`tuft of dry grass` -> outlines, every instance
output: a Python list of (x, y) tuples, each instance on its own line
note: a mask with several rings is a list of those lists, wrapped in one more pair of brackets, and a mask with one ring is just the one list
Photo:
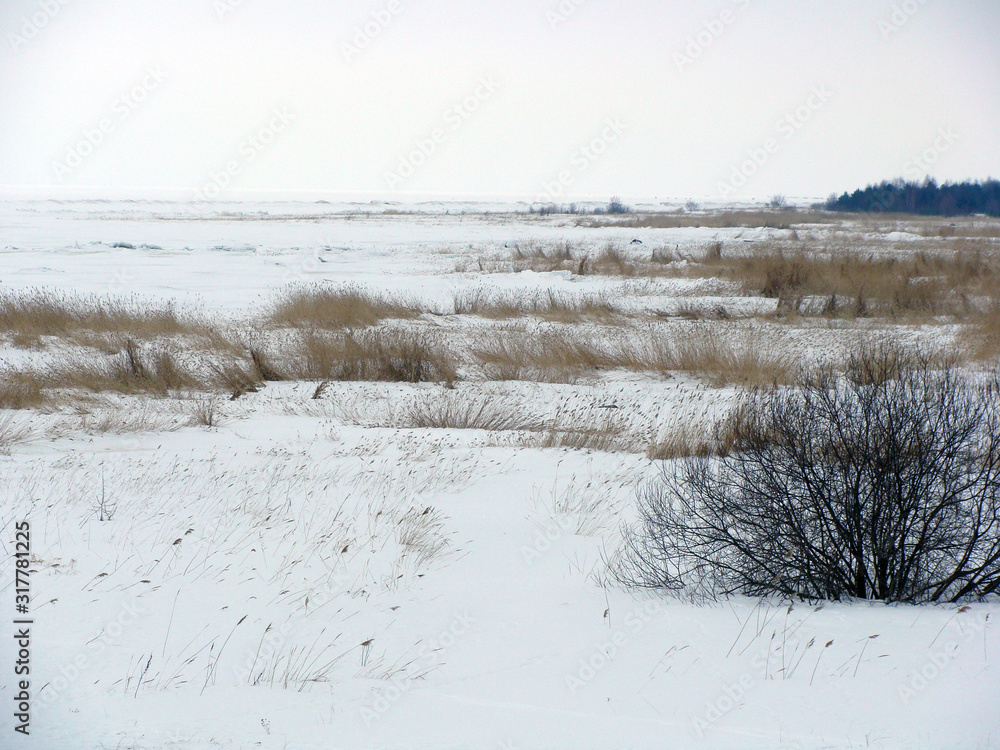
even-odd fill
[(281, 296), (266, 317), (266, 322), (275, 326), (303, 327), (332, 330), (373, 326), (387, 319), (411, 319), (419, 316), (422, 311), (415, 302), (395, 298), (387, 294), (374, 292), (353, 286), (335, 287), (316, 285), (292, 287)]
[(67, 294), (44, 289), (8, 292), (0, 293), (0, 334), (7, 334), (14, 345), (22, 347), (38, 346), (43, 336), (66, 339), (85, 345), (93, 345), (101, 336), (112, 339), (126, 337), (137, 340), (150, 340), (161, 337), (181, 335), (206, 337), (213, 340), (218, 337), (212, 327), (191, 313), (181, 312), (175, 303), (156, 303), (134, 298), (121, 299)]
[(703, 327), (673, 343), (673, 369), (686, 371), (704, 378), (711, 384), (717, 387), (729, 385), (750, 386), (770, 386), (791, 382), (796, 370), (788, 356), (778, 352), (766, 350), (753, 336), (743, 337), (735, 341), (724, 337), (712, 328)]
[(297, 350), (284, 359), (291, 362), (288, 367), (295, 377), (312, 380), (390, 382), (440, 382), (451, 384), (457, 379), (456, 356), (440, 337), (429, 331), (385, 327), (332, 333), (317, 331), (305, 331)]
[(33, 371), (23, 371), (6, 368), (0, 371), (0, 409), (6, 409), (17, 410), (38, 408), (44, 405), (47, 399), (42, 378)]
[(672, 228), (706, 227), (711, 228), (760, 228), (787, 229), (794, 225), (809, 224), (837, 224), (844, 218), (832, 213), (788, 209), (777, 211), (726, 211), (701, 214), (687, 214), (682, 212), (636, 213), (621, 219), (584, 219), (579, 221), (578, 225), (587, 227)]
[(0, 455), (5, 455), (9, 453), (10, 449), (13, 445), (27, 440), (31, 435), (32, 430), (29, 424), (21, 423), (11, 414), (0, 414)]
[(586, 426), (563, 427), (548, 430), (537, 443), (538, 448), (565, 448), (588, 451), (633, 453), (641, 451), (643, 443), (642, 439), (611, 417), (606, 417)]
[(486, 378), (492, 380), (519, 380), (537, 382), (570, 382), (597, 371), (614, 369), (665, 374), (676, 371), (685, 371), (706, 379), (714, 386), (737, 385), (765, 386), (789, 382), (795, 370), (787, 356), (766, 349), (752, 336), (735, 337), (723, 335), (710, 326), (697, 326), (678, 336), (652, 327), (638, 336), (628, 336), (616, 329), (603, 329), (601, 335), (582, 336), (571, 331), (556, 329), (526, 332), (503, 329), (489, 332), (471, 346), (471, 354), (478, 361)]
[(129, 338), (122, 352), (109, 358), (103, 357), (97, 361), (71, 362), (52, 369), (46, 376), (49, 386), (55, 388), (76, 388), (96, 393), (105, 392), (116, 392), (126, 394), (137, 394), (144, 393), (159, 396), (166, 396), (172, 391), (207, 387), (207, 383), (195, 374), (181, 367), (174, 352), (163, 346), (149, 347), (145, 350)]
[(219, 425), (221, 421), (221, 414), (216, 400), (212, 398), (201, 398), (195, 401), (188, 420), (188, 424), (192, 426), (202, 426), (211, 428)]
[(503, 291), (484, 287), (476, 287), (464, 290), (454, 296), (454, 310), (456, 314), (473, 315), (495, 319), (505, 319), (533, 315), (547, 321), (571, 323), (587, 319), (608, 320), (616, 314), (613, 306), (601, 295), (572, 295), (560, 293), (552, 289), (540, 290)]
[(405, 410), (400, 426), (415, 428), (499, 431), (538, 431), (544, 428), (544, 419), (524, 409), (524, 405), (501, 401), (497, 397), (487, 396), (472, 397), (452, 392), (431, 399), (418, 401)]
[(881, 256), (844, 251), (834, 251), (822, 254), (799, 252), (794, 253), (768, 252), (721, 260), (706, 264), (706, 268), (714, 267), (716, 272), (741, 284), (746, 291), (777, 299), (784, 310), (802, 312), (803, 297), (821, 298), (825, 302), (814, 311), (830, 317), (866, 317), (882, 315), (891, 317), (941, 315), (965, 316), (971, 309), (967, 298), (995, 286), (1000, 275), (996, 258), (977, 246), (957, 252)]
[(592, 338), (582, 338), (564, 330), (554, 329), (526, 332), (507, 329), (499, 329), (488, 332), (471, 346), (471, 354), (479, 363), (488, 380), (518, 380), (538, 382), (571, 382), (587, 372), (615, 366), (617, 360), (612, 346), (604, 345)]
[(962, 337), (975, 359), (982, 360), (989, 360), (1000, 357), (1000, 297), (989, 300), (984, 310), (974, 314), (971, 326), (964, 331)]

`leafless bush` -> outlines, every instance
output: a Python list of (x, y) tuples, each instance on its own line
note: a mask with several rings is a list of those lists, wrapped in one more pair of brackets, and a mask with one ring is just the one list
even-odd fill
[(826, 371), (816, 378), (801, 377), (797, 388), (759, 392), (751, 396), (734, 425), (733, 449), (722, 458), (690, 458), (666, 468), (662, 479), (640, 492), (641, 526), (629, 532), (616, 572), (623, 582), (639, 586), (698, 589), (713, 595), (778, 593), (816, 598), (854, 597), (890, 601), (923, 602), (988, 596), (1000, 587), (1000, 379), (994, 374), (986, 383), (922, 352), (902, 350), (890, 341), (862, 345), (846, 364), (847, 377)]

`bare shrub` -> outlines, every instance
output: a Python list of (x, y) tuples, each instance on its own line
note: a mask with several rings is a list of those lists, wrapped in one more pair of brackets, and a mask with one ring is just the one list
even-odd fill
[(272, 325), (328, 329), (357, 328), (375, 325), (387, 319), (406, 319), (418, 317), (422, 311), (415, 302), (394, 298), (387, 294), (370, 291), (356, 286), (334, 287), (315, 285), (305, 285), (291, 288), (284, 293), (267, 316), (266, 321)]
[(732, 451), (723, 457), (686, 459), (665, 468), (663, 478), (640, 491), (641, 523), (629, 532), (616, 569), (619, 580), (631, 585), (698, 590), (711, 595), (774, 593), (824, 599), (850, 597), (891, 601), (922, 602), (987, 596), (1000, 588), (1000, 379), (994, 374), (986, 383), (920, 351), (903, 351), (889, 341), (861, 345), (846, 364), (847, 373), (874, 373), (876, 377), (845, 377), (828, 370), (815, 378), (801, 377), (797, 388), (758, 392), (750, 398), (735, 424)]

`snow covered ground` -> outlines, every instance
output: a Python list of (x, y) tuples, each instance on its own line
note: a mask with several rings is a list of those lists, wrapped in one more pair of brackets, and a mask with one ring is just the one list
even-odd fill
[[(1000, 603), (926, 606), (733, 600), (706, 604), (623, 590), (607, 578), (606, 563), (634, 512), (635, 489), (658, 469), (643, 453), (544, 448), (530, 433), (412, 429), (401, 418), (410, 402), (491, 393), (525, 413), (547, 416), (615, 409), (626, 423), (655, 432), (691, 422), (710, 423), (733, 395), (688, 377), (658, 378), (615, 375), (568, 384), (463, 383), (447, 393), (440, 385), (334, 383), (316, 400), (312, 383), (276, 383), (236, 401), (221, 400), (216, 426), (190, 424), (197, 398), (115, 397), (101, 407), (126, 422), (102, 430), (71, 414), (11, 413), (31, 434), (0, 457), (0, 537), (3, 548), (0, 746), (40, 748), (489, 748), (982, 748), (1000, 746)], [(657, 279), (643, 285), (557, 273), (478, 271), (477, 259), (501, 257), (514, 243), (569, 241), (596, 249), (610, 241), (692, 250), (716, 241), (782, 240), (785, 229), (586, 229), (559, 217), (529, 218), (502, 206), (392, 206), (418, 214), (314, 204), (214, 206), (165, 203), (0, 203), (0, 291), (39, 288), (173, 300), (219, 315), (246, 315), (291, 282), (350, 282), (412, 294), (447, 311), (456, 290), (485, 283), (504, 289), (609, 290), (651, 308), (682, 297), (721, 300), (752, 310), (767, 300), (732, 297), (732, 288), (715, 279)], [(31, 736), (14, 735), (13, 540), (16, 521), (31, 523)], [(784, 340), (821, 352), (841, 340), (839, 331), (815, 327), (784, 331)], [(871, 247), (921, 245), (919, 235), (872, 235)], [(38, 355), (7, 345), (0, 348), (4, 364)], [(142, 413), (138, 432), (122, 415)]]

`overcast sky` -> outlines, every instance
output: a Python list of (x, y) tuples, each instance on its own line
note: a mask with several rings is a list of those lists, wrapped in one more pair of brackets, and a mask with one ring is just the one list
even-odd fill
[(424, 195), (572, 200), (609, 197), (743, 201), (772, 196), (817, 197), (897, 176), (951, 180), (1000, 176), (1000, 7), (998, 0), (717, 0), (709, 3), (678, 0), (182, 0), (2, 0), (0, 12), (0, 194), (139, 196), (169, 190), (174, 197), (236, 198), (267, 190), (266, 196), (397, 198)]

